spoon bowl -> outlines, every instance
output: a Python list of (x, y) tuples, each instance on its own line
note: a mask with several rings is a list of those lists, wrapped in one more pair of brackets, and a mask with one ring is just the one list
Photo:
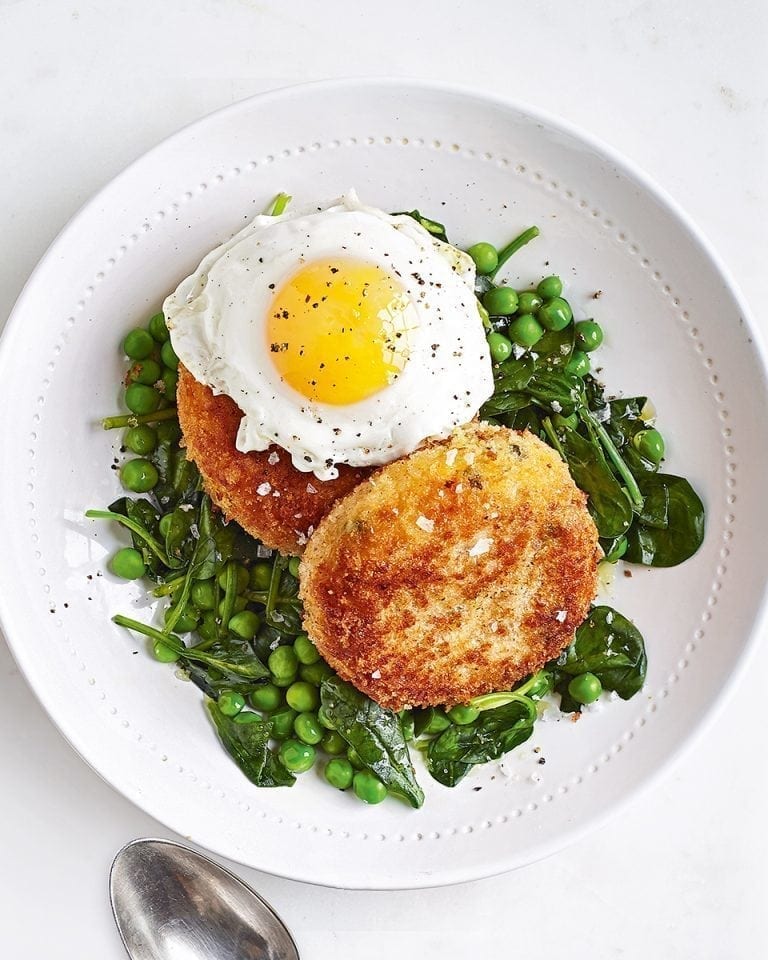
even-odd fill
[(116, 855), (110, 874), (110, 896), (114, 917), (125, 947), (132, 960), (251, 960), (300, 960), (297, 948), (285, 925), (269, 905), (249, 886), (225, 868), (182, 844), (160, 839), (138, 839), (127, 844)]

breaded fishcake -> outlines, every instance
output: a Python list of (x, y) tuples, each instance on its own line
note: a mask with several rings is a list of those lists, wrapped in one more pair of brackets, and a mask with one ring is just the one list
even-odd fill
[(177, 396), (178, 414), (188, 457), (195, 462), (203, 478), (206, 491), (229, 519), (235, 520), (249, 533), (267, 546), (289, 555), (299, 554), (310, 535), (337, 499), (345, 495), (370, 473), (370, 469), (354, 469), (339, 465), (339, 477), (332, 481), (320, 481), (313, 474), (299, 471), (292, 464), (289, 454), (275, 445), (266, 451), (243, 453), (236, 449), (235, 441), (242, 413), (233, 400), (225, 395), (215, 396), (210, 388), (200, 383), (180, 363)]
[(336, 505), (317, 528), (303, 555), (300, 577), (306, 629), (320, 651), (339, 674), (378, 702), (390, 708), (461, 703), (483, 693), (507, 689), (557, 655), (586, 616), (597, 587), (598, 534), (586, 507), (586, 496), (575, 485), (558, 454), (532, 434), (484, 424), (472, 424), (380, 469)]

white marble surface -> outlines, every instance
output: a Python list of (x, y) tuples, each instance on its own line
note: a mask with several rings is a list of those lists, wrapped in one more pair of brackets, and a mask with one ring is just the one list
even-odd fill
[[(0, 0), (0, 213), (4, 231), (0, 269), (0, 323), (45, 247), (80, 204), (131, 160), (179, 126), (231, 101), (283, 83), (324, 77), (386, 74), (452, 80), (530, 102), (584, 126), (635, 159), (682, 203), (709, 235), (742, 286), (768, 335), (763, 289), (768, 238), (768, 8), (762, 0), (742, 0), (738, 3), (582, 0), (413, 2), (201, 0)], [(496, 879), (440, 890), (386, 894), (324, 890), (242, 870), (291, 925), (304, 958), (408, 956), (434, 958), (528, 953), (644, 960), (650, 956), (714, 960), (765, 956), (768, 951), (765, 708), (768, 645), (762, 643), (739, 678), (724, 709), (665, 777), (595, 834), (548, 860)], [(0, 648), (0, 848), (2, 852), (0, 915), (4, 958), (122, 958), (108, 907), (105, 878), (112, 855), (123, 842), (135, 836), (168, 833), (105, 785), (63, 742), (24, 683), (3, 644)]]

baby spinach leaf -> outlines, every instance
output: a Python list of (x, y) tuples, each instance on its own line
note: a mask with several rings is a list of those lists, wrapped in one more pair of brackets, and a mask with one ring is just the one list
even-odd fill
[(321, 686), (321, 698), (323, 710), (333, 727), (357, 752), (363, 763), (379, 777), (391, 791), (403, 797), (415, 808), (421, 807), (424, 801), (424, 794), (415, 777), (415, 773), (398, 715), (382, 707), (349, 684), (334, 676), (324, 680)]
[(231, 674), (252, 681), (263, 679), (269, 676), (269, 671), (259, 659), (246, 641), (238, 641), (232, 640), (224, 643), (218, 643), (205, 650), (188, 647), (181, 650), (182, 658), (206, 665), (211, 668), (224, 674)]
[(518, 392), (494, 394), (481, 408), (480, 415), (482, 419), (504, 415), (512, 414), (526, 407), (531, 403), (530, 398), (526, 393)]
[(554, 369), (549, 370), (545, 369), (535, 373), (527, 387), (527, 391), (536, 402), (554, 412), (568, 414), (573, 411), (580, 401), (582, 389), (581, 380), (574, 375)]
[(528, 697), (520, 696), (511, 702), (493, 709), (483, 711), (474, 723), (466, 725), (453, 725), (430, 742), (427, 754), (427, 766), (432, 776), (446, 786), (453, 786), (467, 773), (471, 766), (499, 758), (529, 738), (537, 716), (535, 704)]
[(434, 237), (444, 242), (448, 242), (444, 225), (438, 222), (424, 216), (416, 209), (409, 211), (400, 211), (392, 214), (392, 216), (408, 216), (415, 220)]
[(622, 699), (629, 699), (642, 688), (646, 675), (647, 661), (643, 638), (635, 626), (621, 614), (607, 606), (598, 606), (593, 608), (587, 618), (577, 630), (573, 642), (553, 664), (557, 676), (556, 689), (564, 695), (570, 678), (588, 672), (595, 674), (600, 680), (604, 689), (616, 691)]
[(558, 368), (563, 368), (571, 358), (574, 349), (575, 331), (574, 325), (570, 324), (560, 331), (546, 331), (536, 344), (533, 349), (537, 357), (536, 363), (537, 367)]
[(638, 477), (638, 485), (644, 497), (657, 504), (665, 497), (667, 504), (666, 526), (661, 527), (644, 521), (642, 514), (627, 534), (629, 544), (624, 559), (630, 562), (659, 567), (667, 567), (680, 564), (695, 554), (703, 542), (705, 531), (705, 512), (702, 502), (687, 480), (673, 475), (647, 473)]
[(209, 712), (223, 745), (249, 780), (256, 785), (265, 787), (292, 786), (295, 781), (294, 775), (284, 768), (275, 754), (268, 746), (271, 733), (271, 721), (259, 718), (249, 723), (238, 722), (235, 718), (226, 717), (214, 701), (208, 700), (207, 705)]
[(570, 472), (576, 485), (589, 496), (588, 507), (597, 528), (600, 537), (609, 538), (617, 537), (627, 532), (633, 520), (632, 504), (602, 454), (600, 447), (581, 436), (577, 431), (563, 428), (557, 435)]

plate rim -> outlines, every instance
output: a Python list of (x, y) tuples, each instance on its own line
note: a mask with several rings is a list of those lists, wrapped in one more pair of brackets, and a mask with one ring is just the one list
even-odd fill
[[(262, 104), (302, 95), (306, 89), (332, 93), (337, 90), (394, 88), (476, 99), (485, 104), (518, 114), (544, 127), (572, 137), (615, 165), (625, 175), (649, 193), (679, 224), (719, 278), (739, 310), (754, 342), (757, 367), (768, 381), (768, 353), (763, 336), (737, 283), (704, 232), (676, 201), (632, 160), (578, 125), (522, 101), (493, 94), (471, 86), (419, 79), (384, 77), (350, 78), (284, 85), (250, 96), (208, 113), (173, 132), (125, 166), (77, 209), (50, 243), (21, 290), (0, 337), (0, 373), (10, 361), (11, 345), (25, 309), (25, 302), (36, 279), (79, 220), (138, 167), (155, 159), (170, 143), (206, 126), (214, 118), (226, 118)], [(440, 869), (439, 876), (417, 877), (389, 882), (379, 874), (375, 883), (354, 883), (353, 889), (416, 889), (450, 885), (499, 874), (545, 858), (583, 838), (641, 796), (664, 776), (686, 751), (695, 745), (721, 712), (749, 664), (749, 660), (768, 621), (768, 573), (766, 569), (752, 625), (724, 683), (691, 728), (639, 783), (601, 810), (558, 832), (554, 838), (536, 845), (533, 856), (527, 855), (522, 862), (511, 853), (498, 857), (490, 868), (475, 863), (462, 868), (449, 862)], [(77, 754), (110, 787), (176, 834), (176, 830), (147, 806), (138, 791), (117, 786), (91, 762), (78, 745), (78, 734), (64, 717), (56, 717), (32, 681), (34, 658), (25, 658), (23, 643), (13, 641), (9, 627), (14, 618), (4, 592), (0, 592), (0, 625), (14, 661), (49, 718)], [(348, 889), (351, 885), (294, 868), (284, 872), (270, 868), (268, 872), (284, 878)], [(240, 861), (213, 843), (192, 841), (195, 845), (250, 868), (265, 870)]]

